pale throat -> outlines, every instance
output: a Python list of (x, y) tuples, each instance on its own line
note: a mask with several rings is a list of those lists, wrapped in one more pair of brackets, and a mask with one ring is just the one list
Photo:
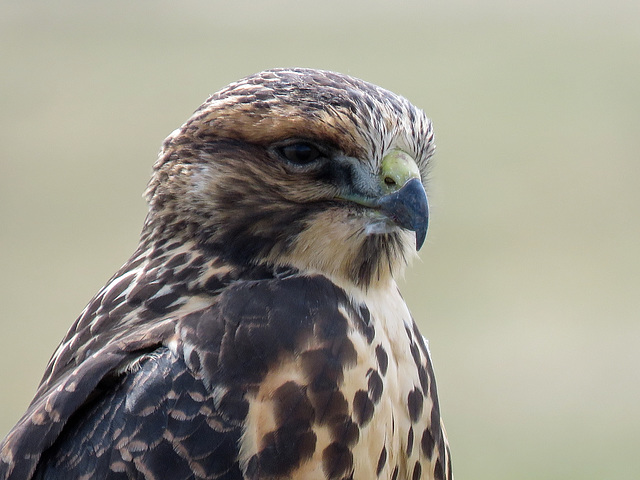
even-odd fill
[[(390, 289), (397, 290), (395, 279), (402, 276), (406, 267), (417, 255), (414, 247), (415, 237), (413, 232), (396, 229), (401, 236), (400, 253), (388, 259), (383, 247), (377, 253), (377, 258), (368, 258), (363, 255), (363, 245), (369, 236), (380, 234), (376, 231), (367, 231), (367, 224), (360, 219), (354, 219), (343, 216), (339, 218), (328, 210), (322, 213), (299, 234), (288, 250), (284, 251), (277, 249), (268, 254), (261, 263), (282, 267), (292, 267), (304, 274), (312, 275), (317, 274), (327, 277), (351, 295), (358, 297), (370, 295), (372, 291), (386, 292)], [(367, 260), (377, 264), (368, 281), (364, 282), (354, 279), (354, 271), (358, 271), (359, 263)]]

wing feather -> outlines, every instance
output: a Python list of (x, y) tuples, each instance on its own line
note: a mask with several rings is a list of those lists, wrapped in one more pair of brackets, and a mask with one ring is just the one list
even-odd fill
[[(238, 282), (228, 287), (211, 307), (177, 316), (170, 330), (165, 319), (163, 337), (153, 351), (141, 341), (140, 332), (111, 343), (98, 353), (88, 357), (74, 369), (68, 370), (35, 400), (25, 416), (4, 441), (0, 466), (0, 478), (13, 479), (44, 478), (163, 478), (171, 471), (171, 478), (218, 478), (227, 480), (259, 476), (268, 470), (278, 473), (298, 466), (314, 440), (310, 417), (299, 423), (309, 410), (298, 408), (298, 417), (279, 412), (278, 426), (262, 449), (253, 452), (252, 462), (239, 460), (249, 407), (249, 397), (256, 394), (272, 369), (280, 367), (283, 356), (300, 355), (312, 339), (323, 345), (325, 366), (319, 365), (321, 376), (338, 369), (347, 356), (339, 338), (346, 338), (346, 320), (339, 312), (338, 303), (347, 303), (345, 293), (323, 277), (290, 277), (283, 279)], [(282, 405), (309, 401), (305, 387), (278, 389)], [(338, 389), (335, 375), (329, 379), (329, 388)], [(129, 350), (145, 346), (144, 350)]]
[(33, 478), (81, 478), (104, 479), (117, 477), (116, 472), (124, 474), (124, 478), (166, 478), (169, 471), (172, 479), (213, 478), (228, 480), (241, 478), (237, 460), (237, 446), (241, 427), (228, 425), (217, 411), (213, 399), (202, 381), (187, 368), (183, 360), (166, 347), (162, 347), (140, 361), (138, 370), (122, 376), (121, 380), (94, 400), (75, 412), (54, 445), (44, 453)]

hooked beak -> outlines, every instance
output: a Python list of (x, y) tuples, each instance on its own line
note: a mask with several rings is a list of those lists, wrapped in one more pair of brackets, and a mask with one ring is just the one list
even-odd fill
[(392, 149), (383, 157), (379, 175), (381, 188), (384, 194), (376, 200), (377, 208), (396, 225), (402, 228), (414, 231), (416, 236), (416, 250), (420, 250), (426, 238), (429, 212), (427, 196), (422, 183), (419, 169), (414, 158), (401, 149)]
[(415, 232), (416, 236), (416, 250), (420, 250), (425, 240), (428, 226), (429, 213), (428, 200), (423, 186), (421, 182), (418, 178), (410, 178), (399, 190), (381, 197), (377, 202), (378, 209), (398, 226)]
[(403, 150), (396, 148), (388, 152), (382, 159), (380, 170), (377, 174), (378, 189), (377, 196), (373, 197), (368, 195), (356, 194), (343, 196), (340, 198), (365, 206), (380, 214), (378, 218), (384, 217), (383, 223), (373, 222), (370, 233), (387, 233), (392, 225), (415, 232), (416, 238), (416, 250), (420, 250), (425, 240), (428, 225), (429, 213), (428, 199), (421, 180), (420, 171), (414, 158)]

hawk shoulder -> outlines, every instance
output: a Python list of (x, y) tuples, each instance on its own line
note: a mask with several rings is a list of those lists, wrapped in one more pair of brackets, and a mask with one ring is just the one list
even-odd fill
[[(238, 282), (226, 288), (212, 306), (176, 318), (174, 332), (157, 348), (126, 359), (128, 367), (122, 369), (123, 357), (117, 363), (120, 369), (95, 370), (94, 383), (70, 398), (65, 389), (48, 397), (50, 405), (64, 405), (66, 410), (56, 411), (57, 426), (42, 442), (32, 446), (28, 459), (35, 470), (33, 478), (160, 478), (169, 470), (173, 478), (319, 478), (349, 478), (358, 472), (358, 477), (403, 478), (417, 469), (445, 468), (448, 460), (437, 405), (425, 424), (421, 418), (422, 405), (435, 395), (427, 349), (408, 327), (389, 335), (374, 316), (380, 313), (350, 298), (344, 291), (322, 276), (293, 276), (288, 278)], [(20, 431), (22, 439), (34, 439), (41, 427), (30, 422)], [(417, 361), (421, 366), (413, 379), (408, 368), (404, 379), (400, 370)], [(398, 342), (406, 342), (406, 358), (393, 353)], [(27, 467), (7, 478), (29, 478)], [(408, 458), (394, 453), (408, 450)]]

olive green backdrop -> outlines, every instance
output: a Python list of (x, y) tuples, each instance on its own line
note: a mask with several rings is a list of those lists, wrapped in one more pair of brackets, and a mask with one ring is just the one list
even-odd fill
[(0, 438), (18, 419), (31, 399), (50, 354), (87, 301), (133, 252), (146, 209), (141, 197), (161, 141), (213, 92), (243, 75), (274, 66), (306, 66), (340, 71), (371, 81), (409, 98), (434, 120), (438, 148), (430, 184), (432, 222), (426, 243), (401, 288), (430, 343), (458, 479), (638, 479), (640, 473), (640, 2), (619, 0), (581, 1), (440, 0), (436, 1), (110, 2), (0, 2)]

